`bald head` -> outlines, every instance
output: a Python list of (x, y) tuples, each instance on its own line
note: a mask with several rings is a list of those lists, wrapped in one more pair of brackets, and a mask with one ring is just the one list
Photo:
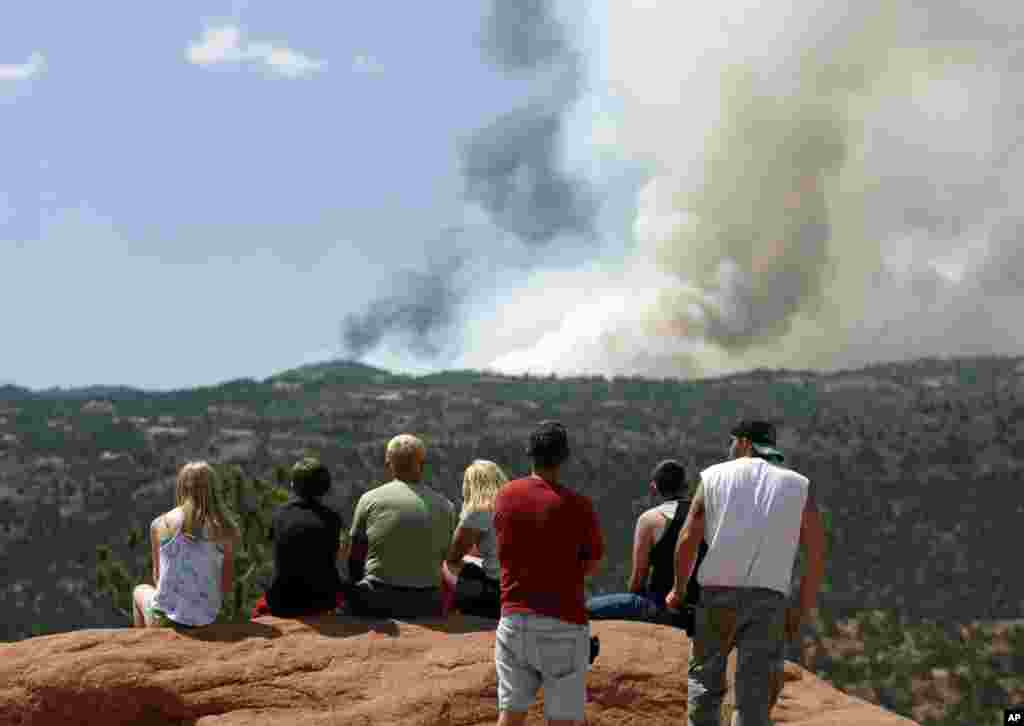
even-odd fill
[(410, 434), (401, 434), (391, 439), (387, 445), (385, 462), (395, 478), (408, 483), (417, 483), (421, 479), (426, 452), (423, 442), (417, 437)]

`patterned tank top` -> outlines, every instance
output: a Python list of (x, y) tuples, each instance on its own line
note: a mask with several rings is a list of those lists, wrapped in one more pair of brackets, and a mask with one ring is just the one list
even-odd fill
[(153, 605), (171, 620), (182, 625), (199, 626), (214, 622), (222, 604), (221, 577), (224, 552), (222, 547), (207, 538), (205, 529), (201, 535), (191, 538), (182, 533), (180, 521), (172, 538), (161, 541), (159, 549), (159, 579)]

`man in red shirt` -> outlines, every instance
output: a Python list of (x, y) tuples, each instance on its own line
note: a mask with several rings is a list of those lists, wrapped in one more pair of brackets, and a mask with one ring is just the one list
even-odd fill
[(521, 726), (540, 686), (544, 687), (545, 713), (549, 726), (569, 726), (584, 719), (585, 679), (590, 656), (589, 622), (585, 608), (584, 578), (595, 573), (605, 553), (601, 529), (590, 499), (561, 485), (559, 478), (560, 469), (570, 455), (566, 430), (559, 422), (545, 421), (531, 434), (527, 453), (532, 461), (532, 475), (504, 485), (495, 500), (494, 521), (501, 571), (501, 616), (496, 635), (496, 663), (498, 679), (499, 726)]

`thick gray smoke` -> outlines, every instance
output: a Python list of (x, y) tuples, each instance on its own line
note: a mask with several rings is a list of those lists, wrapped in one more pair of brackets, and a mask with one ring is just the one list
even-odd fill
[[(537, 88), (536, 98), (505, 113), (473, 134), (461, 147), (461, 169), (464, 179), (464, 201), (481, 209), (495, 232), (507, 233), (529, 248), (549, 245), (562, 236), (591, 237), (598, 206), (588, 183), (564, 170), (561, 159), (565, 116), (580, 96), (581, 58), (568, 43), (566, 29), (550, 0), (490, 0), (479, 42), (485, 60), (510, 77), (530, 77)], [(453, 285), (455, 270), (436, 269), (414, 275), (415, 286), (403, 280), (396, 285), (396, 294), (372, 301), (364, 312), (348, 315), (342, 325), (342, 340), (348, 354), (361, 357), (392, 335), (409, 340), (413, 354), (436, 357), (451, 334), (451, 325), (466, 294)], [(490, 244), (477, 244), (474, 249), (486, 251)]]
[(512, 3), (505, 0), (491, 0), (480, 38), (480, 44), (486, 58), (505, 71), (535, 71), (547, 65), (564, 62), (572, 53), (563, 24), (557, 19), (552, 0), (518, 0)]
[(556, 15), (552, 0), (525, 0), (518, 2), (491, 0), (480, 42), (487, 60), (508, 75), (534, 74), (547, 81), (544, 99), (507, 112), (477, 132), (463, 147), (462, 167), (466, 182), (466, 200), (480, 204), (495, 225), (530, 245), (546, 244), (563, 235), (591, 235), (597, 206), (587, 183), (563, 170), (561, 150), (565, 116), (580, 95), (582, 74), (581, 56), (568, 45), (565, 26)]
[(1024, 329), (1016, 320), (1024, 299), (1024, 143), (1019, 119), (1024, 118), (1024, 7), (1017, 3), (865, 0), (720, 0), (710, 5), (653, 0), (642, 3), (608, 3), (604, 54), (608, 89), (615, 98), (615, 120), (606, 142), (626, 160), (644, 160), (654, 171), (638, 199), (632, 253), (569, 278), (541, 274), (495, 315), (506, 324), (542, 311), (547, 317), (529, 342), (510, 349), (494, 339), (490, 360), (496, 369), (692, 376), (761, 366), (829, 369), (918, 356), (1024, 352)]
[(562, 135), (564, 107), (549, 108), (539, 104), (509, 112), (481, 130), (465, 145), (463, 163), (467, 199), (478, 203), (485, 209), (494, 225), (531, 245), (547, 244), (560, 235), (568, 234), (585, 236), (592, 233), (596, 205), (586, 185), (560, 171), (558, 146)]
[(414, 354), (433, 358), (442, 352), (436, 338), (438, 332), (446, 331), (454, 322), (454, 312), (463, 293), (457, 282), (457, 275), (462, 270), (465, 260), (463, 256), (451, 255), (431, 260), (426, 271), (405, 271), (395, 278), (395, 291), (390, 295), (376, 299), (359, 315), (349, 314), (343, 321), (343, 345), (348, 353), (357, 358), (378, 346), (386, 334), (397, 334)]

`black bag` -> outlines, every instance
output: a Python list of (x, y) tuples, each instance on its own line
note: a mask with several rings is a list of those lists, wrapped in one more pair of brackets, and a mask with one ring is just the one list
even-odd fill
[(464, 563), (456, 582), (454, 594), (454, 607), (464, 614), (496, 619), (500, 618), (500, 583), (487, 577), (483, 569), (474, 563)]

